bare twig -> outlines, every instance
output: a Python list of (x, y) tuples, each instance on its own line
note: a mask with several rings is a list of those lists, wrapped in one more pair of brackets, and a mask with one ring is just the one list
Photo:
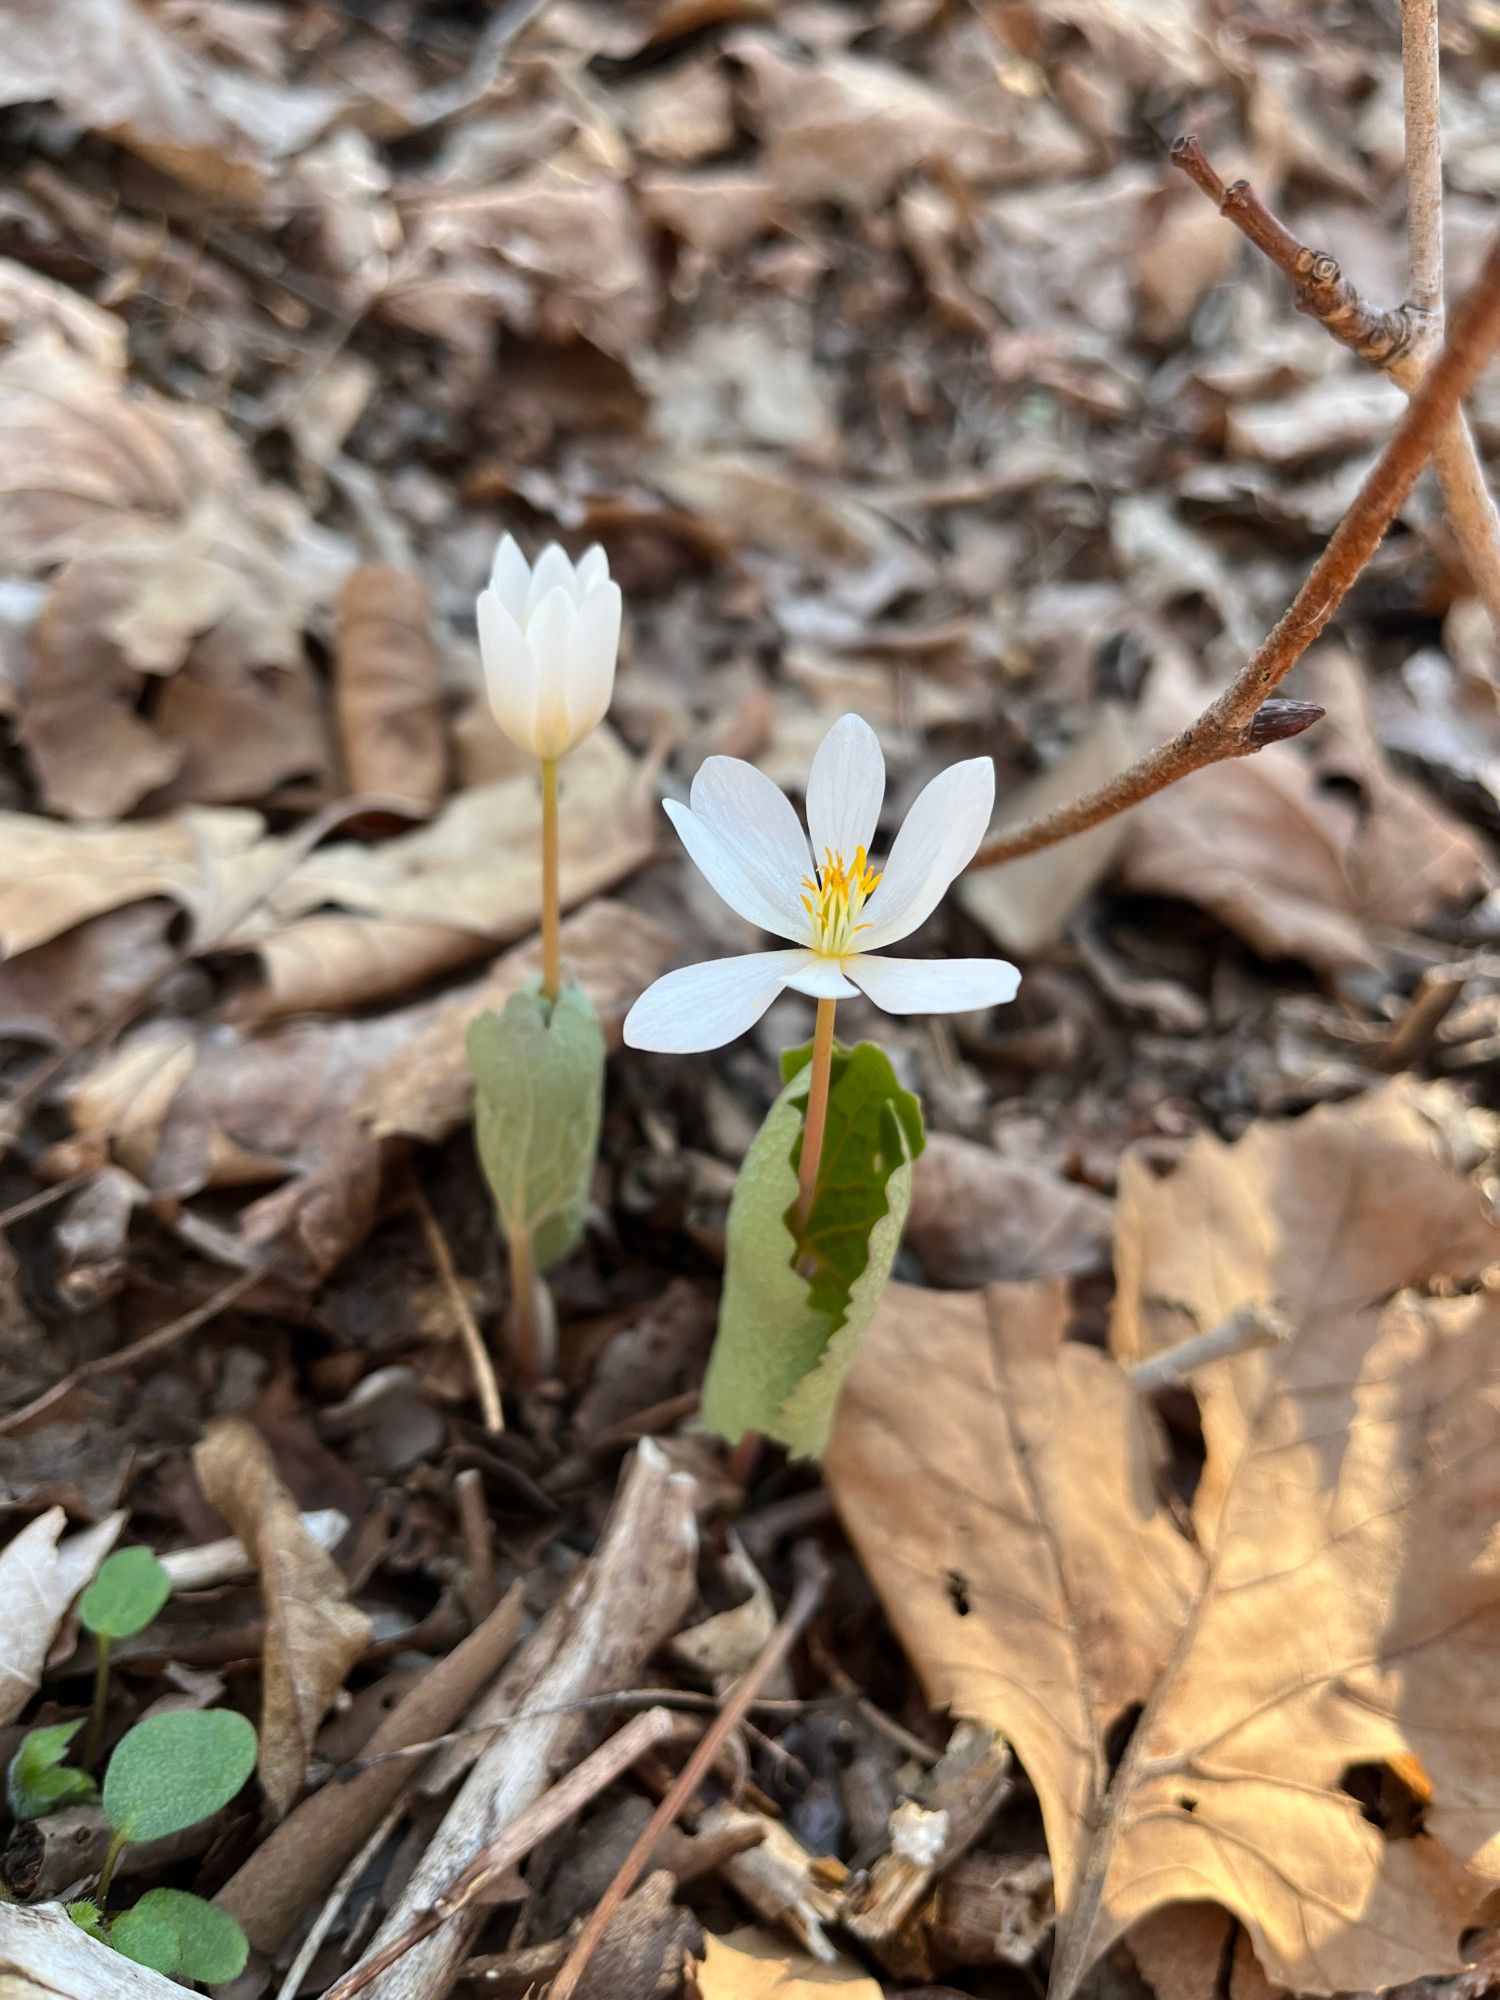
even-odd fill
[(413, 1175), (411, 1183), (413, 1199), (429, 1251), (449, 1299), (470, 1366), (486, 1431), (494, 1435), (505, 1429), (500, 1393), (490, 1356), (455, 1269), (449, 1248), (421, 1186)]
[(829, 1578), (825, 1563), (810, 1552), (809, 1565), (803, 1570), (785, 1614), (753, 1663), (728, 1696), (716, 1719), (706, 1730), (620, 1866), (610, 1884), (586, 1922), (550, 1990), (550, 2000), (569, 2000), (619, 1909), (640, 1876), (667, 1828), (672, 1824), (709, 1769), (728, 1736), (740, 1722), (766, 1680), (780, 1666), (822, 1602)]
[[(1448, 339), (1289, 608), (1230, 686), (1184, 731), (1084, 798), (996, 835), (981, 848), (971, 867), (993, 866), (1051, 846), (1132, 807), (1193, 772), (1229, 758), (1253, 754), (1265, 741), (1265, 729), (1256, 727), (1267, 700), (1326, 625), (1365, 564), (1374, 553), (1432, 451), (1436, 438), (1472, 387), (1500, 338), (1500, 237), (1489, 246), (1478, 280), (1453, 320)], [(1287, 734), (1273, 713), (1274, 735)]]
[(1198, 1368), (1252, 1349), (1283, 1345), (1294, 1337), (1295, 1328), (1277, 1308), (1264, 1304), (1248, 1304), (1235, 1311), (1223, 1323), (1136, 1362), (1128, 1371), (1132, 1386), (1141, 1391), (1180, 1382)]
[(316, 1956), (350, 1894), (366, 1868), (382, 1848), (406, 1810), (407, 1801), (403, 1792), (389, 1808), (337, 1877), (319, 1913), (302, 1942), (277, 1992), (276, 2000), (296, 2000)]
[[(1408, 25), (1402, 44), (1406, 65), (1407, 146), (1409, 181), (1410, 298), (1387, 313), (1367, 302), (1344, 276), (1336, 260), (1305, 245), (1269, 211), (1249, 183), (1241, 180), (1226, 186), (1194, 137), (1177, 140), (1170, 156), (1219, 209), (1290, 281), (1300, 308), (1363, 359), (1385, 371), (1409, 395), (1417, 389), (1442, 328), (1441, 167), (1437, 135), (1436, 17), (1430, 31)], [(1475, 589), (1500, 628), (1500, 516), (1489, 493), (1475, 443), (1460, 409), (1434, 439), (1433, 460), (1447, 513)], [(1431, 0), (1405, 0), (1404, 17), (1433, 14)]]
[(1401, 15), (1409, 260), (1409, 297), (1412, 308), (1441, 318), (1443, 310), (1443, 196), (1439, 86), (1439, 21), (1437, 0), (1402, 0)]
[(111, 1354), (85, 1362), (18, 1409), (0, 1416), (0, 1435), (8, 1434), (35, 1419), (88, 1380), (120, 1371), (175, 1346), (217, 1316), (257, 1284), (266, 1275), (266, 1267), (260, 1264), (241, 1272), (195, 1308)]

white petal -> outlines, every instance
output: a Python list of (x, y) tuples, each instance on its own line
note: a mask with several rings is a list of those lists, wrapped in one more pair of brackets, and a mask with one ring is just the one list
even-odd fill
[(864, 919), (871, 927), (859, 937), (860, 950), (873, 951), (910, 934), (933, 910), (952, 881), (974, 855), (987, 830), (994, 800), (994, 773), (990, 758), (975, 758), (950, 767), (931, 780), (914, 803), (893, 844), (880, 884), (865, 907)]
[(608, 709), (613, 690), (621, 624), (622, 604), (619, 586), (607, 581), (587, 594), (574, 624), (571, 641), (571, 658), (567, 684), (567, 699), (571, 744), (576, 744), (596, 728)]
[(481, 652), (490, 706), (498, 726), (517, 747), (536, 754), (539, 678), (533, 655), (516, 621), (492, 591), (486, 589), (477, 600), (477, 619)]
[(518, 623), (524, 618), (532, 575), (531, 567), (514, 538), (507, 533), (498, 544), (493, 561), (490, 586), (500, 603)]
[(876, 734), (860, 716), (850, 713), (835, 723), (821, 742), (812, 762), (807, 789), (807, 817), (814, 855), (821, 866), (826, 847), (851, 864), (858, 847), (870, 848), (875, 836), (885, 788), (885, 764)]
[(526, 624), (549, 593), (557, 589), (562, 590), (571, 604), (577, 602), (576, 579), (573, 564), (562, 547), (554, 542), (546, 546), (533, 569), (522, 622)]
[(804, 953), (777, 951), (749, 954), (690, 966), (670, 973), (654, 982), (637, 1000), (624, 1021), (623, 1038), (629, 1047), (665, 1053), (695, 1052), (721, 1047), (755, 1024), (786, 984), (788, 972)]
[(526, 635), (538, 672), (537, 733), (538, 753), (544, 757), (559, 757), (571, 744), (568, 695), (572, 669), (572, 638), (577, 615), (570, 594), (560, 586), (551, 588), (527, 620)]
[(609, 581), (610, 573), (607, 553), (601, 545), (596, 543), (590, 546), (579, 560), (575, 570), (580, 602), (594, 589)]
[(965, 1012), (1004, 1003), (1013, 999), (1021, 979), (1018, 969), (999, 959), (942, 959), (921, 960), (862, 955), (846, 961), (845, 968), (851, 978), (879, 1008), (896, 1014)]
[(769, 777), (747, 762), (725, 756), (713, 756), (704, 761), (692, 783), (690, 798), (692, 810), (754, 871), (796, 927), (786, 934), (805, 940), (810, 922), (799, 900), (812, 863), (802, 826), (791, 803)]
[(798, 992), (817, 999), (836, 999), (854, 997), (858, 990), (844, 974), (839, 962), (809, 950), (804, 956), (804, 965), (788, 977), (786, 984)]
[(669, 799), (664, 806), (691, 859), (722, 898), (743, 917), (763, 929), (804, 944), (809, 920), (794, 895), (783, 894), (779, 881), (768, 881), (757, 867), (753, 866), (744, 849), (693, 810)]

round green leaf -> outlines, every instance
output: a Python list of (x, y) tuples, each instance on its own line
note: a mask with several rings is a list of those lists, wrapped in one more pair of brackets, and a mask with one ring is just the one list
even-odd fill
[(142, 1630), (156, 1618), (171, 1592), (170, 1575), (146, 1547), (132, 1546), (106, 1556), (94, 1579), (79, 1599), (79, 1617), (85, 1628), (98, 1637), (112, 1640), (130, 1636)]
[(192, 1893), (171, 1888), (158, 1888), (145, 1893), (134, 1907), (115, 1921), (112, 1937), (118, 1943), (120, 1930), (130, 1920), (148, 1928), (153, 1944), (160, 1929), (169, 1929), (174, 1941), (174, 1956), (171, 1965), (156, 1968), (174, 1972), (181, 1978), (214, 1985), (236, 1979), (248, 1960), (248, 1938), (234, 1918)]
[[(180, 1958), (178, 1933), (172, 1923), (137, 1905), (112, 1920), (108, 1932), (108, 1942), (126, 1958), (165, 1975), (172, 1975), (178, 1970)], [(142, 1905), (150, 1899), (142, 1898)]]
[(226, 1709), (203, 1712), (174, 1711), (147, 1718), (126, 1734), (112, 1754), (103, 1785), (103, 1806), (110, 1825), (132, 1842), (146, 1842), (185, 1829), (210, 1816), (236, 1795), (254, 1768), (257, 1747), (254, 1727), (242, 1716)]

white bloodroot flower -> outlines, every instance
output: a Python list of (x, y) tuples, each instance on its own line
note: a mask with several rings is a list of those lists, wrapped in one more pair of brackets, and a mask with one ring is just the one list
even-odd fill
[(622, 614), (620, 587), (610, 579), (607, 554), (594, 544), (575, 565), (558, 543), (548, 544), (532, 568), (511, 536), (505, 535), (496, 551), (489, 585), (478, 597), (477, 622), (489, 700), (497, 724), (516, 746), (548, 762), (560, 758), (591, 733), (606, 714), (613, 690)]
[(624, 1023), (624, 1040), (632, 1047), (671, 1054), (719, 1048), (751, 1027), (785, 987), (827, 1001), (862, 993), (890, 1013), (973, 1010), (1013, 999), (1021, 975), (999, 959), (910, 959), (873, 955), (917, 929), (976, 851), (988, 827), (994, 796), (993, 764), (987, 757), (964, 761), (935, 776), (915, 801), (879, 873), (868, 859), (886, 789), (884, 762), (874, 731), (855, 714), (835, 722), (815, 754), (806, 791), (810, 843), (790, 802), (771, 780), (749, 763), (723, 755), (707, 759), (692, 784), (689, 807), (668, 800), (665, 808), (692, 860), (724, 900), (741, 915), (794, 946), (695, 965), (664, 975), (637, 1000)]

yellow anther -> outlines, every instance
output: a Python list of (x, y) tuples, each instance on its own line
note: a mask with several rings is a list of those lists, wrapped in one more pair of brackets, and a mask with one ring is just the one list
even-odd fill
[(812, 948), (824, 955), (838, 958), (846, 954), (855, 935), (871, 926), (858, 920), (863, 907), (882, 877), (870, 867), (866, 849), (862, 844), (856, 851), (852, 866), (846, 865), (842, 855), (825, 846), (824, 861), (816, 876), (804, 876), (802, 886), (808, 893), (800, 898), (813, 924)]

